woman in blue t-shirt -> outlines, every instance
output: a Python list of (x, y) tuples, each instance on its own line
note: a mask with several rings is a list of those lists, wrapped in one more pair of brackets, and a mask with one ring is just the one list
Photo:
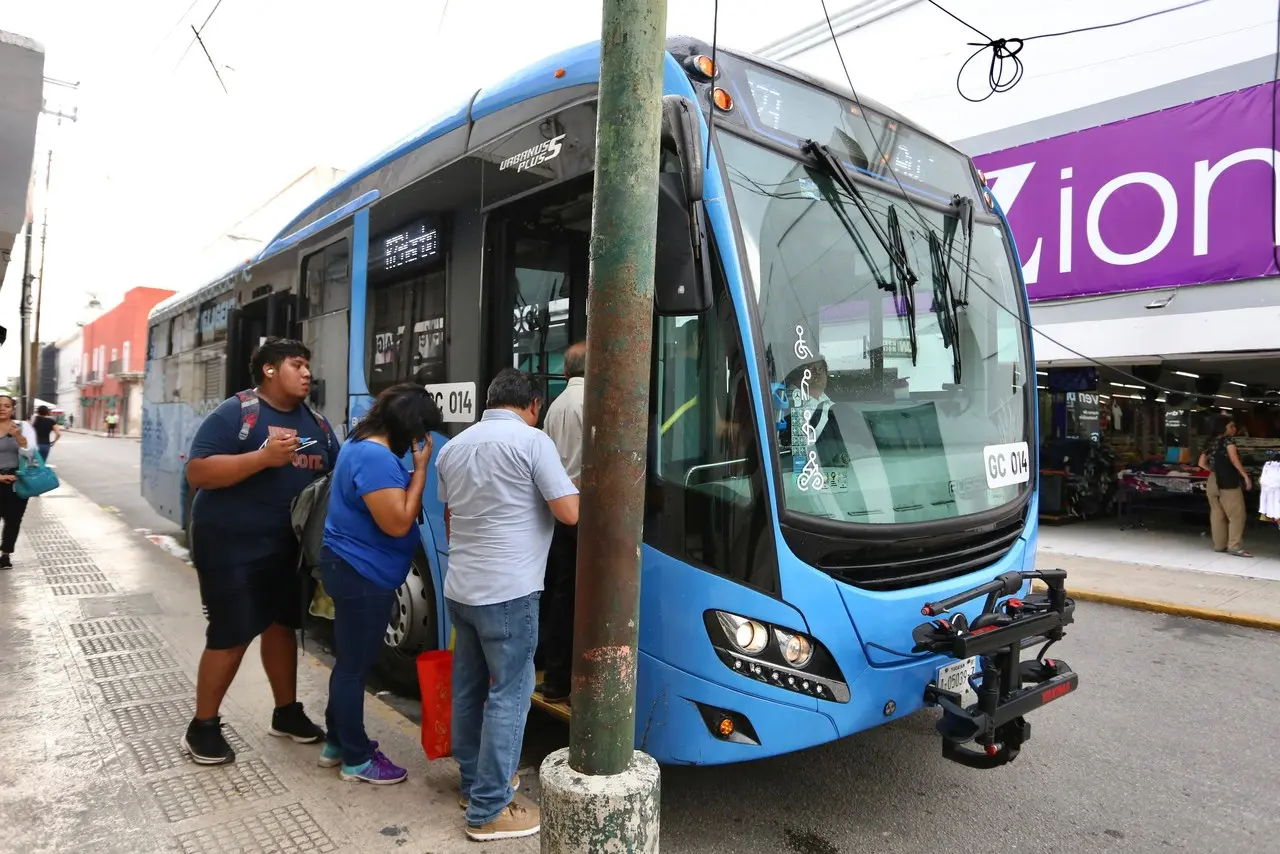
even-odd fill
[[(408, 772), (389, 761), (366, 735), (363, 718), (365, 682), (383, 641), (396, 589), (405, 583), (419, 540), (417, 524), (432, 446), (431, 431), (439, 429), (443, 420), (433, 397), (423, 386), (407, 383), (384, 390), (339, 452), (330, 492), (320, 562), (322, 582), (335, 607), (335, 661), (330, 680), (330, 695), (326, 715), (328, 732), (320, 763), (324, 768), (341, 765), (340, 778), (383, 785), (404, 781)], [(413, 472), (407, 471), (401, 460), (412, 452)]]

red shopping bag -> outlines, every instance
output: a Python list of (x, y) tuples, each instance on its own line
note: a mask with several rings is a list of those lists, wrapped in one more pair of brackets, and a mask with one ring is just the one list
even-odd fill
[(433, 760), (451, 755), (452, 652), (448, 650), (422, 652), (417, 659), (417, 668), (422, 705), (421, 728), (421, 742), (427, 758)]

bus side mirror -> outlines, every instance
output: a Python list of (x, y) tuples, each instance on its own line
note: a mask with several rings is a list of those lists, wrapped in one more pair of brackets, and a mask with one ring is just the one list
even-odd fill
[(685, 195), (683, 179), (679, 173), (659, 172), (659, 192), (655, 251), (654, 288), (655, 309), (660, 316), (686, 316), (700, 314), (711, 307), (710, 283), (707, 276), (701, 274), (699, 260), (703, 253), (695, 253), (694, 240), (700, 240), (699, 230), (695, 226), (701, 205), (691, 206)]
[(703, 199), (703, 147), (699, 113), (688, 99), (679, 95), (664, 95), (663, 103), (662, 138), (673, 143), (681, 164), (684, 189), (689, 204)]

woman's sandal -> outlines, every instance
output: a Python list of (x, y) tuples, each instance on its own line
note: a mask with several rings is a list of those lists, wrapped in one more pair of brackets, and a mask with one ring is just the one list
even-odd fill
[(1230, 550), (1228, 553), (1234, 556), (1245, 558), (1251, 558), (1254, 556), (1252, 554), (1242, 549), (1236, 549), (1234, 550)]

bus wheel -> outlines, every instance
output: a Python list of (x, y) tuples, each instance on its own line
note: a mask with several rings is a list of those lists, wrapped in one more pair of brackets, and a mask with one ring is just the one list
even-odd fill
[(438, 647), (436, 603), (429, 565), (421, 551), (414, 557), (406, 583), (396, 591), (378, 665), (379, 674), (398, 693), (414, 695), (418, 693), (416, 658), (420, 652)]

